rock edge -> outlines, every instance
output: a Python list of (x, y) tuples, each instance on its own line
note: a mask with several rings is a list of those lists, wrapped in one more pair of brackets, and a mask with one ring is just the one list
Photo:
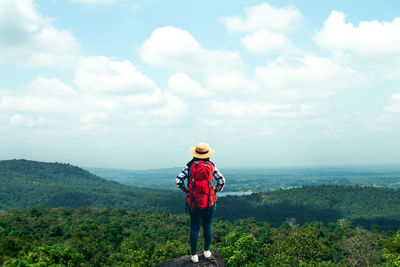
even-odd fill
[(170, 259), (159, 263), (154, 267), (184, 267), (188, 266), (205, 267), (226, 267), (225, 263), (223, 262), (222, 258), (217, 250), (211, 250), (212, 256), (208, 259), (207, 260), (204, 256), (204, 252), (202, 251), (198, 253), (199, 258), (199, 262), (194, 264), (191, 260), (191, 256), (190, 255), (184, 256), (178, 258)]

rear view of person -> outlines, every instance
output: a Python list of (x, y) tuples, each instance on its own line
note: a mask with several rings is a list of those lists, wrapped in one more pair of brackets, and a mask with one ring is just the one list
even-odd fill
[[(191, 259), (194, 263), (198, 262), (197, 247), (198, 238), (201, 226), (203, 227), (204, 237), (204, 254), (205, 258), (211, 257), (210, 246), (211, 246), (212, 226), (212, 220), (215, 212), (216, 192), (221, 191), (225, 183), (225, 179), (215, 166), (213, 162), (210, 161), (210, 157), (215, 154), (215, 150), (210, 148), (207, 143), (198, 143), (195, 147), (190, 148), (190, 152), (193, 157), (193, 159), (188, 162), (184, 169), (180, 172), (176, 178), (177, 187), (187, 194), (187, 207), (189, 211), (191, 222), (190, 235)], [(213, 179), (216, 179), (216, 187), (213, 186)], [(187, 180), (187, 186), (186, 188), (184, 181)]]

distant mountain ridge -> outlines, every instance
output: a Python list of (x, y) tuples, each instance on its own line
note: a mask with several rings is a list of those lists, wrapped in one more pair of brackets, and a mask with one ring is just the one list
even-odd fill
[(122, 207), (130, 210), (137, 209), (143, 209), (155, 211), (159, 211), (180, 212), (184, 205), (171, 205), (175, 202), (183, 202), (182, 195), (175, 192), (165, 192), (158, 190), (143, 189), (117, 183), (113, 181), (109, 181), (92, 174), (90, 172), (79, 167), (64, 163), (53, 163), (33, 161), (23, 159), (19, 160), (0, 160), (0, 209), (17, 208), (26, 208), (33, 206), (57, 207), (61, 206), (77, 208), (83, 206), (108, 207)]
[[(350, 166), (348, 167), (304, 167), (282, 168), (219, 168), (227, 180), (224, 191), (235, 192), (260, 192), (306, 186), (327, 185), (355, 185), (375, 187), (394, 188), (400, 189), (400, 166)], [(153, 189), (163, 189), (176, 190), (174, 179), (184, 166), (180, 167), (145, 170), (112, 169), (102, 168), (84, 168), (103, 178), (124, 184)]]
[(103, 168), (99, 168), (87, 167), (83, 169), (86, 169), (92, 173), (97, 175), (108, 180), (115, 181), (119, 183), (129, 185), (146, 188), (161, 189), (170, 189), (168, 190), (176, 189), (175, 180), (176, 175), (183, 169), (178, 167), (170, 168), (139, 170), (117, 169)]

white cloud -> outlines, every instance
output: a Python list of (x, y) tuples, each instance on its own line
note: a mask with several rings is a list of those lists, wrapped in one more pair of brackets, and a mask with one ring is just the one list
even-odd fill
[(240, 71), (235, 70), (228, 73), (221, 74), (217, 75), (213, 74), (209, 74), (206, 78), (207, 87), (215, 91), (225, 92), (230, 91), (241, 91), (250, 93), (251, 92), (258, 92), (261, 88), (260, 84), (256, 81), (247, 77), (244, 73)]
[(212, 51), (202, 48), (195, 38), (188, 32), (184, 30), (170, 26), (155, 29), (150, 37), (142, 45), (137, 51), (142, 60), (151, 65), (172, 68), (178, 71), (197, 73), (203, 74), (208, 73), (225, 73), (242, 66), (239, 53), (225, 50), (220, 50)]
[(11, 112), (10, 111), (41, 113), (47, 113), (51, 114), (56, 113), (63, 113), (78, 110), (81, 106), (79, 102), (69, 99), (65, 99), (57, 97), (51, 97), (40, 95), (25, 95), (24, 92), (19, 92), (16, 94), (11, 94), (5, 95), (0, 98), (0, 110)]
[(340, 50), (343, 51), (349, 50), (353, 53), (369, 57), (378, 57), (387, 56), (391, 57), (395, 56), (399, 59), (400, 55), (400, 18), (396, 18), (392, 22), (366, 21), (361, 21), (358, 26), (345, 22), (345, 14), (341, 12), (333, 11), (325, 22), (322, 30), (316, 34), (314, 38), (318, 45), (326, 49), (334, 51)]
[(257, 76), (267, 88), (272, 89), (280, 95), (293, 99), (299, 99), (317, 97), (326, 97), (335, 94), (339, 89), (348, 88), (361, 85), (365, 81), (362, 76), (350, 67), (345, 67), (335, 63), (328, 58), (324, 58), (312, 56), (307, 56), (302, 58), (289, 58), (281, 57), (274, 61), (269, 63), (264, 67), (258, 67), (255, 71)]
[(389, 100), (390, 103), (391, 104), (385, 107), (385, 111), (388, 113), (396, 114), (400, 114), (400, 93), (396, 93), (392, 95)]
[(55, 113), (62, 113), (79, 110), (83, 106), (81, 103), (78, 92), (60, 81), (56, 78), (50, 78), (38, 77), (22, 89), (18, 90), (4, 90), (0, 99), (0, 109), (4, 112), (17, 112), (50, 114)]
[(294, 51), (297, 49), (294, 45), (284, 34), (280, 33), (273, 32), (266, 30), (260, 30), (247, 35), (245, 37), (241, 38), (241, 42), (245, 49), (251, 53), (258, 54), (267, 54), (272, 52), (287, 51)]
[(17, 61), (24, 64), (45, 66), (52, 67), (72, 67), (76, 62), (80, 52), (80, 46), (72, 33), (66, 30), (59, 30), (54, 27), (49, 19), (41, 16), (36, 10), (33, 0), (21, 0), (17, 1), (11, 0), (2, 0), (0, 3), (0, 50), (2, 51), (0, 55), (0, 63), (8, 63)]
[[(167, 94), (165, 94), (166, 102), (162, 107), (155, 109), (150, 111), (151, 117), (148, 119), (154, 119), (160, 124), (171, 124), (176, 123), (182, 120), (187, 114), (188, 108), (188, 104), (181, 99), (177, 97)], [(154, 121), (147, 121), (146, 123), (154, 123)]]
[(357, 26), (345, 21), (345, 14), (341, 12), (333, 11), (324, 23), (323, 29), (314, 36), (315, 42), (322, 48), (332, 52), (337, 59), (342, 61), (342, 64), (351, 65), (368, 71), (385, 79), (392, 80), (400, 79), (400, 17), (396, 18), (391, 22), (374, 20), (372, 21), (361, 21)]
[(123, 96), (121, 100), (120, 101), (125, 104), (129, 106), (135, 106), (133, 107), (142, 106), (140, 107), (147, 106), (156, 106), (162, 104), (164, 100), (163, 95), (159, 89), (155, 89), (151, 94), (140, 94)]
[(78, 92), (72, 88), (63, 83), (56, 78), (52, 78), (38, 77), (38, 78), (28, 84), (27, 88), (30, 95), (37, 95), (49, 97), (49, 96), (62, 98), (63, 97), (73, 97), (77, 96)]
[(135, 68), (129, 61), (112, 61), (105, 57), (90, 57), (82, 59), (77, 68), (75, 75), (75, 82), (79, 88), (90, 91), (108, 93), (122, 93), (129, 94), (146, 91), (150, 91), (156, 89), (156, 84), (146, 76), (137, 70)]
[(289, 32), (294, 30), (303, 20), (302, 16), (298, 9), (292, 6), (284, 8), (278, 8), (271, 6), (267, 3), (260, 4), (262, 5), (245, 8), (245, 17), (243, 18), (240, 16), (223, 17), (222, 20), (226, 26), (229, 32), (241, 32), (247, 34), (241, 39), (241, 43), (248, 52), (256, 54), (267, 54), (276, 52), (285, 53), (292, 53), (297, 51), (296, 48), (286, 35)]
[[(132, 129), (137, 125), (165, 125), (178, 123), (188, 111), (188, 105), (180, 98), (161, 91), (157, 88), (149, 93), (131, 94), (103, 94), (96, 91), (75, 90), (55, 78), (39, 77), (19, 90), (2, 90), (0, 97), (0, 113), (5, 121), (11, 127), (31, 127), (43, 125), (53, 130), (65, 128), (68, 132), (81, 130), (90, 131), (116, 131)], [(120, 125), (116, 128), (112, 125)]]
[(238, 101), (234, 100), (225, 102), (221, 101), (212, 101), (210, 107), (214, 114), (218, 116), (227, 117), (246, 118), (247, 121), (251, 121), (248, 119), (254, 120), (261, 117), (283, 117), (294, 118), (311, 115), (314, 110), (314, 106), (305, 104), (274, 104), (257, 101)]
[(179, 96), (191, 98), (203, 98), (212, 96), (213, 94), (212, 92), (204, 88), (197, 82), (192, 79), (187, 75), (183, 73), (176, 73), (169, 78), (168, 83), (168, 89), (173, 93)]
[(285, 32), (293, 30), (297, 25), (303, 21), (302, 16), (298, 9), (292, 6), (284, 8), (278, 8), (271, 6), (267, 3), (263, 3), (263, 4), (256, 6), (245, 8), (244, 13), (245, 11), (246, 17), (237, 16), (223, 17), (222, 20), (225, 25), (230, 32), (241, 32), (245, 33), (250, 32), (255, 32), (261, 30), (268, 30), (272, 31)]
[(91, 131), (89, 130), (103, 131), (107, 131), (111, 128), (107, 125), (107, 122), (109, 118), (108, 114), (104, 112), (88, 112), (90, 113), (85, 113), (80, 116), (81, 128), (82, 130), (86, 130)]
[[(178, 71), (179, 75), (171, 75), (168, 85), (170, 92), (185, 94), (190, 91), (192, 95), (195, 90), (196, 96), (201, 97), (211, 96), (212, 92), (219, 91), (244, 90), (258, 90), (260, 85), (245, 76), (243, 72), (243, 63), (238, 52), (233, 52), (225, 50), (218, 50), (212, 51), (202, 48), (200, 44), (186, 31), (170, 26), (156, 29), (152, 34), (150, 38), (146, 40), (138, 51), (139, 54), (144, 61), (151, 65), (168, 67)], [(193, 74), (204, 79), (205, 89), (196, 81), (189, 77), (187, 73)]]

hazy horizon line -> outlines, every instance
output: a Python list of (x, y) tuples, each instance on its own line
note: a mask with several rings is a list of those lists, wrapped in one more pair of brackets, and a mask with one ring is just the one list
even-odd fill
[[(276, 165), (254, 166), (230, 166), (218, 165), (218, 169), (225, 169), (229, 170), (238, 169), (301, 169), (310, 169), (333, 168), (395, 168), (400, 168), (400, 163), (376, 163), (372, 164), (368, 163), (360, 163), (356, 164), (351, 163), (347, 164), (327, 164), (305, 165)], [(39, 160), (35, 160), (23, 158), (12, 158), (8, 159), (1, 159), (0, 161), (17, 160), (21, 160), (41, 162), (48, 163), (57, 163), (68, 164), (76, 166), (85, 169), (105, 169), (114, 170), (137, 171), (145, 171), (167, 169), (182, 169), (184, 165), (180, 166), (165, 167), (145, 168), (136, 168), (114, 167), (86, 166), (69, 162), (53, 161)]]

